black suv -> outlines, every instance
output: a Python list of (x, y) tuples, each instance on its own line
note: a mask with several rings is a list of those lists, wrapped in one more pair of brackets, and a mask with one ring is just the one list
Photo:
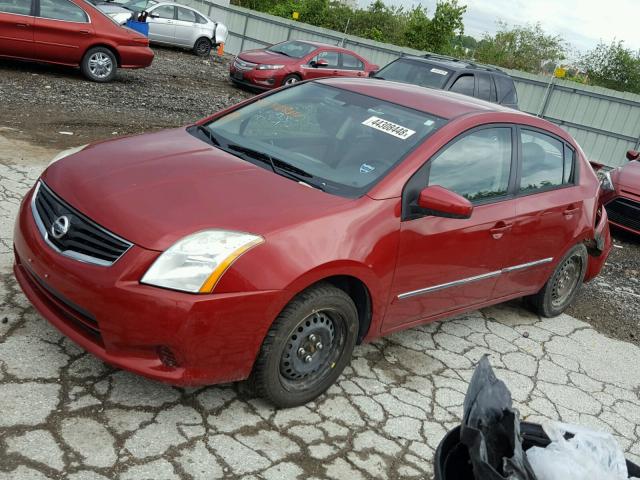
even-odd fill
[(376, 78), (413, 84), (456, 92), (517, 109), (517, 94), (513, 80), (508, 74), (495, 67), (477, 64), (471, 62), (433, 54), (428, 54), (422, 57), (414, 56), (405, 56), (397, 59), (370, 76)]

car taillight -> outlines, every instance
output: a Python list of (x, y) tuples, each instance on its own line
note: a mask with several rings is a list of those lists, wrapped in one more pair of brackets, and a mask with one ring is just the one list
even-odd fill
[(137, 44), (140, 44), (145, 46), (149, 46), (149, 38), (137, 36), (132, 38), (133, 42)]

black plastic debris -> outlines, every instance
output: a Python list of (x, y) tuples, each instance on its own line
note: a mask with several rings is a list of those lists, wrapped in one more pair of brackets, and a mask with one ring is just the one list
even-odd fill
[(487, 356), (483, 356), (476, 368), (468, 388), (464, 403), (463, 420), (460, 431), (460, 442), (467, 448), (475, 479), (490, 480), (537, 480), (523, 450), (519, 414), (513, 407), (511, 395), (505, 384), (496, 377), (489, 363)]

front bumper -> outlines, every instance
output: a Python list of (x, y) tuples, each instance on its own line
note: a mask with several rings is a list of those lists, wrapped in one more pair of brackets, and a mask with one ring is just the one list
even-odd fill
[(619, 187), (615, 193), (605, 200), (604, 205), (608, 214), (610, 224), (633, 233), (640, 235), (640, 196), (624, 189), (624, 187)]
[(31, 191), (21, 205), (14, 234), (15, 276), (28, 299), (43, 317), (80, 346), (110, 364), (150, 378), (177, 385), (205, 385), (241, 380), (249, 375), (265, 334), (277, 315), (276, 306), (282, 301), (283, 291), (261, 291), (200, 295), (183, 293), (140, 284), (139, 279), (159, 253), (134, 246), (109, 268), (81, 262), (61, 255), (50, 248), (41, 237), (29, 208)]
[(232, 64), (230, 67), (229, 78), (233, 83), (247, 87), (263, 90), (268, 90), (281, 86), (283, 76), (276, 70), (239, 70)]

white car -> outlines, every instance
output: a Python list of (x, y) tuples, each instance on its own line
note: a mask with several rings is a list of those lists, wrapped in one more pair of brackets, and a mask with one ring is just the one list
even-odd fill
[(192, 49), (197, 56), (208, 56), (212, 48), (226, 42), (228, 30), (224, 24), (213, 21), (194, 9), (173, 3), (162, 2), (158, 3), (153, 2), (153, 6), (147, 6), (146, 10), (148, 14), (147, 21), (149, 25), (149, 38), (151, 42), (182, 47)]

